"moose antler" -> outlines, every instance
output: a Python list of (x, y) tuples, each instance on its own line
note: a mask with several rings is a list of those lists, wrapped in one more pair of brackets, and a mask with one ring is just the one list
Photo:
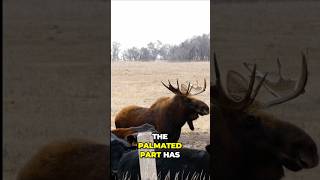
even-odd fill
[[(177, 88), (173, 87), (170, 81), (168, 79), (168, 85), (167, 85), (161, 81), (164, 86), (172, 92), (177, 95), (190, 96), (198, 95), (199, 94), (205, 91), (206, 87), (206, 81), (204, 78), (204, 87), (201, 89), (202, 90), (194, 94), (191, 94), (191, 90), (194, 88), (193, 83), (192, 85), (189, 81), (187, 88), (185, 86), (187, 85), (182, 84), (181, 86), (183, 90), (184, 88), (184, 92), (181, 91), (179, 87), (179, 83), (177, 79), (176, 83), (177, 81)], [(199, 88), (198, 86), (197, 88)]]
[(261, 108), (267, 108), (271, 107), (275, 105), (281, 104), (291, 100), (297, 97), (305, 92), (305, 87), (307, 82), (308, 76), (308, 71), (306, 57), (304, 53), (302, 51), (302, 64), (301, 68), (302, 68), (300, 77), (298, 83), (295, 84), (295, 86), (294, 91), (293, 91), (285, 96), (281, 97), (278, 98), (269, 102), (265, 103), (261, 105)]
[(230, 97), (224, 90), (221, 81), (220, 73), (219, 69), (215, 52), (214, 52), (213, 56), (215, 73), (216, 77), (216, 82), (212, 89), (213, 93), (214, 94), (212, 94), (215, 99), (214, 103), (219, 103), (219, 105), (229, 108), (237, 110), (243, 110), (250, 106), (254, 101), (262, 85), (266, 78), (267, 74), (264, 74), (263, 77), (255, 89), (254, 90), (254, 85), (256, 74), (256, 65), (253, 66), (253, 68), (249, 84), (248, 89), (243, 99), (239, 101), (237, 101)]
[[(281, 64), (279, 58), (277, 59), (278, 73), (277, 71), (278, 79), (276, 82), (272, 82), (271, 80), (267, 80), (264, 82), (264, 86), (268, 91), (269, 92), (276, 97), (277, 97), (277, 99), (261, 105), (261, 108), (267, 108), (276, 105), (281, 104), (297, 97), (306, 91), (304, 89), (307, 82), (308, 74), (308, 72), (306, 58), (305, 54), (302, 51), (302, 69), (299, 81), (288, 79), (283, 78), (281, 71)], [(251, 73), (252, 71), (251, 67), (252, 65), (248, 63), (243, 63), (244, 67), (245, 66)], [(259, 71), (258, 70), (257, 73), (256, 78), (261, 79), (263, 74)], [(285, 91), (287, 95), (283, 96), (279, 94), (281, 91)], [(292, 91), (288, 94), (289, 89), (290, 90)]]
[[(206, 89), (206, 79), (204, 79), (204, 83), (203, 87), (199, 86), (198, 81), (196, 81), (196, 85), (195, 86), (192, 82), (191, 87), (188, 91), (188, 87), (187, 89), (185, 84), (183, 84), (181, 85), (182, 89), (185, 89), (186, 93), (187, 91), (189, 96), (193, 96), (203, 93)], [(193, 89), (199, 91), (193, 94), (191, 94), (191, 90)], [(190, 82), (189, 83), (190, 85)]]
[[(276, 97), (281, 97), (281, 94), (284, 94), (291, 90), (293, 90), (296, 83), (296, 81), (294, 80), (289, 79), (285, 79), (282, 74), (281, 67), (282, 66), (280, 62), (279, 58), (277, 58), (277, 68), (278, 66), (277, 72), (273, 72), (269, 74), (276, 75), (277, 79), (276, 81), (272, 81), (271, 79), (266, 79), (263, 85), (269, 93)], [(252, 66), (254, 65), (245, 62), (243, 64), (248, 71), (251, 72), (252, 72)], [(260, 79), (263, 77), (263, 73), (257, 70), (256, 77), (256, 78)]]
[(168, 86), (164, 83), (161, 81), (164, 86), (172, 92), (177, 95), (181, 95), (188, 96), (193, 87), (191, 86), (190, 82), (189, 82), (186, 92), (182, 92), (179, 87), (179, 83), (178, 80), (176, 81), (177, 85), (177, 88), (173, 87), (170, 81), (168, 79)]
[(176, 83), (177, 81), (177, 88), (173, 87), (170, 81), (168, 79), (168, 83), (169, 85), (168, 86), (164, 83), (161, 81), (162, 84), (168, 89), (175, 94), (182, 95), (182, 93), (179, 88), (179, 83), (177, 79)]
[[(196, 93), (194, 94), (190, 94), (193, 96), (203, 93), (206, 89), (206, 79), (204, 79), (204, 84), (202, 89)], [(197, 86), (197, 90), (199, 88), (202, 88), (198, 86), (198, 83), (197, 84), (198, 88)]]

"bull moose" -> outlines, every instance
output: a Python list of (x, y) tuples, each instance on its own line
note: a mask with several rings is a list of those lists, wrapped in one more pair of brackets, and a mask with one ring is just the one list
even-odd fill
[[(284, 171), (283, 167), (293, 171), (298, 171), (305, 168), (312, 168), (318, 165), (319, 159), (316, 145), (312, 138), (304, 131), (300, 128), (288, 122), (282, 121), (275, 117), (263, 111), (263, 109), (284, 103), (297, 97), (303, 93), (308, 77), (306, 57), (302, 53), (302, 70), (300, 78), (294, 90), (285, 97), (281, 97), (266, 103), (259, 102), (255, 99), (268, 74), (264, 74), (259, 83), (254, 88), (256, 76), (256, 65), (254, 65), (252, 71), (249, 82), (240, 74), (230, 70), (228, 74), (227, 85), (228, 93), (223, 89), (216, 55), (214, 52), (214, 67), (216, 79), (215, 84), (211, 86), (211, 113), (210, 135), (213, 140), (206, 148), (211, 155), (212, 171), (212, 179), (219, 180), (231, 180), (235, 179), (258, 180), (280, 180), (284, 175)], [(237, 87), (235, 90), (229, 87)]]
[(205, 91), (206, 87), (206, 80), (204, 80), (204, 85), (201, 91), (194, 94), (190, 94), (193, 86), (189, 84), (185, 91), (180, 90), (178, 79), (176, 88), (169, 82), (168, 86), (162, 82), (163, 85), (173, 93), (175, 94), (173, 98), (167, 97), (161, 97), (149, 108), (142, 107), (133, 105), (124, 108), (119, 112), (115, 118), (115, 122), (116, 128), (126, 128), (134, 126), (139, 126), (143, 124), (148, 123), (154, 125), (156, 129), (159, 133), (164, 133), (168, 134), (168, 142), (176, 142), (180, 137), (181, 129), (183, 125), (187, 122), (191, 130), (195, 130), (194, 129), (193, 121), (198, 119), (199, 115), (201, 116), (209, 114), (209, 108), (207, 104), (193, 97)]

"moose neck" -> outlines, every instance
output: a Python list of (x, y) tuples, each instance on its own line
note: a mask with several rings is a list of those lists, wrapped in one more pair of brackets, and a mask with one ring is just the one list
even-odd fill
[(174, 97), (170, 98), (171, 97), (164, 97), (159, 99), (158, 98), (157, 102), (152, 105), (149, 110), (147, 114), (149, 117), (150, 115), (150, 120), (151, 120), (155, 119), (152, 117), (156, 117), (154, 125), (155, 125), (157, 130), (161, 133), (165, 133), (169, 135), (169, 141), (171, 142), (175, 142), (179, 139), (181, 131), (181, 127), (184, 125), (185, 121), (182, 124), (181, 121), (183, 112), (180, 107), (179, 105), (180, 104), (175, 101)]
[[(217, 176), (218, 180), (219, 179), (223, 178), (230, 179), (224, 176), (231, 176), (233, 173), (229, 171), (237, 170), (237, 162), (241, 162), (240, 157), (237, 146), (237, 142), (235, 142), (235, 138), (230, 126), (232, 125), (229, 118), (227, 118), (222, 110), (214, 107), (211, 116), (212, 120), (211, 127), (211, 135), (213, 140), (214, 141), (210, 143), (213, 145), (213, 164), (215, 171), (213, 176)], [(229, 172), (223, 172), (227, 170)]]
[(183, 103), (181, 99), (182, 98), (177, 95), (176, 95), (170, 99), (169, 102), (167, 110), (167, 116), (170, 116), (166, 119), (170, 120), (172, 125), (177, 128), (182, 128), (183, 125), (189, 120), (187, 114), (188, 116), (188, 112), (187, 109)]
[(235, 121), (241, 113), (229, 112), (217, 107), (212, 109), (211, 118), (212, 118), (211, 131), (213, 149), (211, 162), (213, 162), (213, 170), (212, 175), (214, 179), (224, 179), (228, 180), (235, 179), (258, 180), (264, 179), (273, 180), (278, 180), (282, 178), (284, 174), (282, 166), (274, 155), (268, 151), (251, 145), (256, 142), (246, 141), (244, 134), (239, 133), (240, 122)]

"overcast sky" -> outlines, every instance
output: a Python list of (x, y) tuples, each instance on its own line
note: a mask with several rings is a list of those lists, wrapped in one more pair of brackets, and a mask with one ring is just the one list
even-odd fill
[(210, 31), (210, 0), (148, 0), (150, 1), (142, 0), (111, 0), (111, 25), (112, 41), (117, 41), (121, 43), (121, 49), (132, 47), (134, 46), (139, 47), (146, 46), (148, 42), (159, 40), (164, 43), (177, 44), (195, 35), (201, 35), (204, 33), (208, 34)]

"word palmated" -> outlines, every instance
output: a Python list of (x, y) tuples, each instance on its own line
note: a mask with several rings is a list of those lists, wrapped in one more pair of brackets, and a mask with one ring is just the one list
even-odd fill
[(139, 150), (140, 148), (147, 149), (178, 149), (182, 148), (182, 144), (180, 143), (149, 143), (139, 142), (138, 145)]
[[(179, 158), (180, 156), (180, 152), (176, 151), (172, 152), (168, 151), (152, 151), (154, 149), (181, 149), (183, 145), (179, 142), (175, 143), (165, 143), (157, 142), (159, 143), (143, 142), (138, 142), (138, 149), (142, 149), (141, 150), (139, 153), (139, 157), (142, 158)], [(168, 135), (166, 134), (152, 134), (154, 140), (166, 140), (168, 139)], [(145, 149), (146, 151), (141, 151)], [(149, 150), (151, 150), (151, 151), (147, 151)]]

